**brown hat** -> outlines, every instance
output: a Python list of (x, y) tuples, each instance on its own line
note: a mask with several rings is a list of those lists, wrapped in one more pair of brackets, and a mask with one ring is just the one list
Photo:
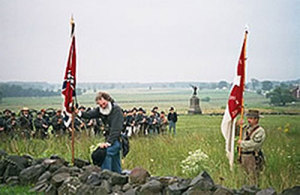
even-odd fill
[(247, 114), (246, 113), (246, 117), (260, 118), (259, 111), (257, 110), (249, 110)]

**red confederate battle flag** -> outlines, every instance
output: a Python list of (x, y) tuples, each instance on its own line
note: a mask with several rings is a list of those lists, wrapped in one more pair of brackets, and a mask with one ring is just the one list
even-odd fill
[(71, 21), (72, 29), (71, 36), (71, 40), (72, 40), (69, 52), (69, 56), (68, 58), (67, 65), (65, 73), (64, 80), (62, 88), (62, 94), (64, 98), (64, 114), (68, 115), (70, 117), (64, 116), (68, 118), (66, 121), (71, 118), (73, 101), (76, 96), (76, 57), (75, 40), (74, 29), (75, 25), (73, 19)]
[(245, 73), (246, 48), (247, 31), (245, 31), (245, 35), (241, 53), (240, 56), (234, 81), (231, 90), (228, 102), (223, 118), (221, 126), (222, 133), (224, 137), (226, 142), (225, 149), (227, 153), (227, 157), (229, 158), (229, 162), (231, 166), (233, 165), (234, 157), (234, 146), (235, 128), (236, 116), (241, 113), (241, 112), (243, 105), (243, 93), (244, 91)]

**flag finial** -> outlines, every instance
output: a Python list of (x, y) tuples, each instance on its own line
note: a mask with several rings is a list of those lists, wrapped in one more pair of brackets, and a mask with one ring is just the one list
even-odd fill
[(73, 16), (73, 15), (72, 13), (70, 22), (71, 26), (71, 38), (73, 36), (75, 29), (75, 24)]
[(245, 28), (245, 33), (249, 34), (248, 33), (249, 27), (246, 23)]

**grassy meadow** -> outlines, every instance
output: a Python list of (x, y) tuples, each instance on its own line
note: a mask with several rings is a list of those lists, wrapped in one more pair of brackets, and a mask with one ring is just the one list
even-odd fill
[[(236, 162), (231, 172), (224, 150), (225, 143), (220, 130), (222, 116), (197, 115), (193, 116), (185, 114), (188, 109), (191, 89), (184, 89), (168, 90), (164, 89), (150, 90), (139, 89), (127, 90), (113, 90), (109, 91), (112, 95), (123, 108), (128, 109), (134, 106), (143, 106), (148, 111), (156, 105), (162, 110), (166, 111), (171, 106), (175, 106), (180, 115), (177, 125), (177, 132), (175, 136), (168, 133), (159, 136), (133, 137), (130, 142), (131, 150), (127, 157), (122, 160), (122, 168), (129, 170), (137, 166), (143, 167), (156, 176), (166, 176), (195, 177), (203, 170), (207, 170), (215, 182), (231, 188), (238, 188), (249, 182), (247, 176)], [(259, 182), (261, 188), (267, 188), (271, 186), (279, 192), (286, 188), (300, 184), (300, 153), (299, 149), (300, 139), (300, 115), (266, 115), (259, 121), (266, 131), (267, 138), (263, 147), (266, 158), (266, 165)], [(52, 137), (48, 140), (41, 140), (33, 139), (29, 141), (21, 140), (1, 140), (0, 148), (12, 154), (29, 154), (35, 157), (48, 157), (53, 154), (61, 155), (69, 161), (72, 157), (69, 137), (56, 138)], [(52, 98), (5, 98), (0, 106), (0, 110), (7, 108), (17, 110), (24, 106), (36, 109), (52, 107), (57, 108), (61, 106), (62, 97)], [(210, 97), (210, 102), (201, 102), (201, 109), (206, 113), (223, 112), (227, 101), (228, 91), (201, 90), (198, 94), (200, 98)], [(247, 91), (245, 95), (246, 108), (257, 108), (261, 111), (289, 112), (300, 113), (299, 103), (285, 107), (272, 107), (264, 97)], [(84, 132), (75, 140), (75, 153), (76, 157), (88, 160), (90, 156), (89, 147), (101, 141), (104, 138), (88, 137)], [(94, 94), (87, 94), (77, 98), (80, 103), (87, 106), (94, 106)], [(191, 162), (183, 161), (198, 150), (205, 156), (190, 160)]]
[[(125, 109), (130, 109), (133, 107), (143, 107), (149, 112), (155, 105), (159, 107), (159, 110), (168, 111), (169, 106), (174, 106), (179, 114), (186, 114), (189, 106), (189, 99), (192, 94), (192, 90), (188, 88), (169, 89), (165, 88), (148, 90), (150, 89), (136, 88), (138, 89), (117, 89), (107, 90), (121, 107)], [(0, 104), (0, 110), (3, 110), (7, 108), (17, 112), (24, 106), (34, 109), (49, 108), (62, 108), (62, 96), (56, 96), (54, 97), (37, 97), (25, 98), (21, 97), (9, 98), (3, 98)], [(229, 93), (229, 90), (209, 90), (205, 89), (198, 91), (198, 97), (201, 99), (209, 97), (210, 98), (210, 102), (202, 101), (200, 102), (203, 113), (224, 112)], [(261, 111), (292, 112), (300, 113), (300, 103), (298, 102), (294, 105), (288, 105), (285, 107), (276, 107), (268, 104), (269, 100), (264, 97), (253, 92), (249, 92), (245, 91), (245, 108), (256, 108)], [(89, 92), (78, 97), (78, 103), (87, 107), (95, 107), (95, 102), (94, 100), (96, 92)]]

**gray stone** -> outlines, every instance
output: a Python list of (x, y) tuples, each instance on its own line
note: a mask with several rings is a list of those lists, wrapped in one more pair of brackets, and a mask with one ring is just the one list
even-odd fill
[(37, 185), (33, 188), (29, 190), (31, 191), (28, 192), (43, 192), (48, 188), (49, 184), (45, 183), (42, 183)]
[(0, 150), (0, 161), (3, 157), (4, 158), (9, 154), (5, 153), (7, 152), (1, 149)]
[(20, 180), (22, 184), (29, 184), (36, 183), (36, 182), (38, 179), (44, 172), (46, 168), (42, 165), (40, 164), (38, 165), (32, 166), (25, 169), (20, 172)]
[(117, 174), (119, 173), (113, 173), (111, 177), (110, 176), (110, 181), (111, 185), (123, 185), (127, 183), (128, 181), (128, 176)]
[(7, 166), (7, 162), (6, 164), (2, 159), (0, 162), (0, 176), (2, 177), (3, 176)]
[(240, 190), (241, 194), (246, 195), (254, 195), (259, 191), (261, 190), (259, 189), (255, 186), (251, 186), (243, 185), (241, 189)]
[(286, 189), (282, 191), (282, 195), (299, 195), (300, 193), (300, 186), (294, 186), (294, 187)]
[(201, 190), (206, 191), (212, 190), (214, 187), (214, 183), (212, 179), (209, 174), (205, 171), (202, 172), (196, 177), (191, 181), (190, 185), (193, 189), (197, 189)]
[(74, 166), (76, 166), (80, 168), (84, 168), (82, 167), (87, 166), (91, 164), (90, 162), (82, 159), (76, 158), (74, 160)]
[(101, 170), (100, 175), (101, 179), (105, 179), (106, 180), (110, 179), (110, 178), (113, 174), (113, 172), (109, 170), (106, 169), (102, 171)]
[(101, 183), (101, 184), (100, 188), (101, 186), (104, 190), (105, 188), (105, 190), (107, 193), (111, 193), (112, 189), (111, 191), (111, 186), (109, 182), (107, 180), (103, 180)]
[(15, 176), (19, 176), (19, 175), (21, 171), (21, 169), (17, 166), (13, 164), (8, 164), (8, 166), (7, 166), (3, 175), (4, 181), (5, 181), (10, 177)]
[(120, 185), (116, 185), (112, 187), (112, 191), (113, 193), (117, 193), (118, 195), (118, 191), (119, 193), (122, 189), (122, 187)]
[(122, 187), (122, 191), (125, 192), (133, 188), (132, 187), (128, 182), (127, 184), (126, 184)]
[(94, 194), (108, 195), (110, 193), (106, 190), (108, 189), (106, 189), (101, 186), (96, 186), (94, 189)]
[(35, 186), (45, 183), (49, 183), (47, 179), (41, 179), (43, 180), (39, 180), (35, 185)]
[(137, 193), (135, 189), (130, 189), (123, 194), (125, 195), (136, 195)]
[(143, 185), (141, 187), (139, 194), (143, 195), (162, 194), (163, 187), (161, 183), (159, 181), (155, 180), (152, 180)]
[(57, 155), (54, 155), (50, 156), (50, 160), (51, 159), (61, 160), (59, 161), (64, 162), (62, 163), (66, 166), (68, 166), (69, 162), (68, 162), (63, 158)]
[(172, 184), (177, 182), (180, 180), (176, 177), (172, 177), (166, 176), (168, 177), (160, 177), (159, 176), (158, 181), (160, 181), (164, 187), (169, 186), (167, 185), (172, 185)]
[(92, 172), (88, 177), (86, 181), (86, 184), (91, 185), (97, 186), (101, 184), (101, 181), (100, 174), (95, 172)]
[(73, 167), (71, 167), (69, 168), (71, 176), (75, 176), (78, 177), (83, 171), (83, 170), (75, 166)]
[(56, 175), (52, 176), (51, 180), (51, 184), (57, 188), (69, 177), (70, 177), (70, 174), (66, 172), (61, 172), (63, 173), (54, 174)]
[(256, 193), (256, 195), (276, 195), (277, 194), (275, 190), (272, 188), (266, 188), (268, 189), (264, 189)]
[(32, 164), (34, 160), (34, 159), (31, 155), (27, 154), (21, 156), (24, 157), (26, 159), (27, 159), (29, 167), (30, 166), (32, 166)]
[(129, 176), (129, 182), (131, 183), (138, 184), (142, 184), (146, 183), (148, 177), (150, 177), (150, 175), (148, 171), (142, 168), (138, 167), (136, 168), (134, 168), (131, 172)]
[(101, 168), (97, 166), (93, 165), (87, 165), (89, 166), (85, 166), (82, 168), (84, 171), (97, 172), (101, 172)]
[(172, 184), (167, 187), (167, 194), (170, 195), (179, 195), (181, 194), (188, 189), (190, 182), (189, 180), (183, 180), (183, 181), (175, 183)]
[(45, 160), (48, 158), (37, 158), (39, 159), (35, 159), (32, 161), (32, 165), (42, 164), (44, 161)]
[(218, 187), (213, 194), (214, 195), (233, 195), (234, 194), (232, 190), (229, 189), (222, 186), (218, 186)]
[(51, 174), (54, 175), (61, 173), (70, 173), (70, 168), (65, 166), (63, 166), (57, 170), (56, 171)]
[(72, 194), (76, 194), (77, 191), (80, 187), (82, 185), (80, 181), (77, 177), (68, 177), (58, 189), (58, 195)]
[(48, 180), (51, 178), (51, 173), (48, 171), (44, 172), (38, 179), (38, 181), (45, 180), (45, 179)]
[(51, 183), (45, 191), (45, 195), (57, 195), (57, 189), (58, 188), (54, 187)]
[[(83, 184), (81, 185), (80, 185), (76, 193), (76, 194), (81, 195), (81, 194), (84, 195), (92, 195), (97, 194), (93, 191), (95, 190), (95, 187), (94, 186), (86, 185), (87, 184)], [(97, 193), (99, 194), (101, 194), (105, 195), (105, 193), (103, 192), (101, 193)]]
[(12, 164), (16, 165), (20, 170), (22, 170), (30, 166), (31, 164), (29, 160), (25, 157), (14, 155), (10, 155), (8, 156), (7, 156), (5, 160), (9, 163)]
[(199, 189), (193, 188), (192, 187), (187, 190), (189, 191), (184, 192), (183, 195), (211, 195), (214, 193), (210, 191), (207, 191)]
[(54, 172), (63, 167), (67, 167), (68, 166), (64, 164), (67, 164), (63, 161), (65, 160), (59, 159), (45, 159), (43, 163), (44, 164), (48, 165), (49, 166), (48, 170), (53, 173)]
[[(91, 173), (95, 172), (93, 173), (100, 173), (101, 171), (102, 170), (98, 167), (93, 165), (88, 165), (90, 166), (86, 166), (83, 168), (83, 172), (80, 174), (79, 178), (82, 183), (86, 183), (86, 182), (88, 178), (91, 174)], [(100, 177), (101, 179), (101, 176)]]
[(10, 177), (6, 179), (6, 183), (7, 185), (12, 186), (19, 185), (20, 181), (19, 183), (19, 177), (17, 176), (13, 176), (11, 177)]

